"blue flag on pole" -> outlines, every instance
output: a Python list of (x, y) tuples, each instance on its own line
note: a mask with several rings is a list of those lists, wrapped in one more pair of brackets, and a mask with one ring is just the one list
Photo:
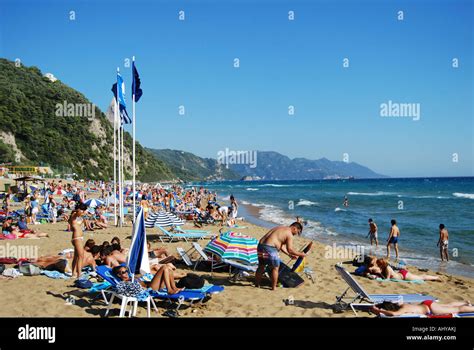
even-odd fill
[(133, 60), (132, 67), (132, 95), (135, 95), (135, 102), (138, 102), (141, 97), (142, 96), (143, 92), (141, 88), (141, 83), (139, 75), (135, 65), (135, 63)]
[(120, 116), (121, 120), (121, 124), (130, 124), (132, 121), (130, 117), (129, 117), (126, 109), (125, 96), (125, 84), (120, 74), (118, 72), (117, 75), (117, 83), (114, 83), (112, 87), (112, 91), (114, 95), (116, 102), (117, 100), (117, 84), (118, 86), (118, 97)]

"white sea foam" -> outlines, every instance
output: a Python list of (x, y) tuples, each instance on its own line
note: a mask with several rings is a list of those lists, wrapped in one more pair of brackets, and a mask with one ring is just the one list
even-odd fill
[(453, 195), (454, 196), (459, 198), (474, 199), (474, 194), (470, 193), (461, 193), (455, 192), (457, 193), (452, 193)]
[(315, 206), (319, 205), (319, 203), (310, 201), (309, 200), (301, 199), (300, 199), (298, 203), (295, 205), (300, 206)]
[(260, 189), (256, 188), (246, 188), (247, 191), (257, 191)]
[(388, 195), (386, 196), (393, 195), (397, 195), (397, 193), (389, 192), (378, 191), (376, 192), (368, 192), (370, 193), (364, 192), (348, 192), (347, 195), (360, 196), (379, 196)]
[(262, 184), (264, 185), (259, 185), (259, 187), (290, 187), (290, 185), (274, 184)]
[(336, 207), (334, 211), (336, 212), (343, 211), (345, 212), (347, 210), (339, 207)]

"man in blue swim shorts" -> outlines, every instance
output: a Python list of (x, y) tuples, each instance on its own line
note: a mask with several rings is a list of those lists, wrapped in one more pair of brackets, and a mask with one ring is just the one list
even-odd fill
[(256, 287), (260, 287), (260, 283), (266, 266), (270, 266), (272, 270), (271, 276), (272, 290), (275, 290), (277, 285), (280, 262), (279, 252), (281, 251), (292, 258), (301, 257), (306, 257), (305, 253), (295, 251), (293, 248), (293, 236), (301, 234), (303, 227), (299, 222), (295, 222), (288, 226), (279, 226), (272, 229), (264, 236), (260, 240), (257, 248), (259, 264), (256, 273)]
[(396, 258), (398, 261), (399, 255), (398, 245), (398, 241), (400, 234), (400, 232), (396, 222), (396, 220), (392, 219), (391, 222), (391, 229), (387, 242), (387, 259), (391, 258), (390, 257), (390, 245), (393, 244), (396, 254)]

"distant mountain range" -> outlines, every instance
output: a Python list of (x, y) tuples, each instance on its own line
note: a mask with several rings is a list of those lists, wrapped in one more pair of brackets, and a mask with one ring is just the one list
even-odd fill
[(348, 163), (341, 161), (331, 161), (325, 158), (314, 160), (299, 158), (292, 159), (277, 152), (265, 151), (257, 151), (257, 162), (253, 168), (251, 165), (231, 164), (228, 169), (224, 164), (218, 164), (216, 159), (198, 157), (192, 153), (168, 149), (162, 150), (146, 148), (150, 152), (167, 165), (175, 175), (182, 179), (191, 180), (232, 180), (245, 178), (249, 180), (308, 180), (350, 178), (382, 178), (387, 176), (378, 174), (366, 167), (353, 162)]
[(376, 173), (370, 169), (357, 163), (353, 162), (333, 161), (323, 158), (316, 160), (311, 160), (304, 158), (296, 158), (292, 159), (279, 153), (270, 151), (257, 151), (257, 164), (253, 168), (249, 165), (230, 165), (230, 169), (242, 176), (257, 177), (266, 180), (309, 180), (328, 179), (347, 178), (351, 177), (358, 178), (381, 178), (386, 176)]
[(158, 159), (167, 165), (176, 177), (183, 180), (190, 181), (195, 181), (230, 180), (238, 180), (241, 176), (233, 171), (218, 163), (216, 159), (206, 158), (202, 158), (188, 152), (178, 150), (164, 149), (157, 150), (157, 149), (146, 148), (146, 150), (152, 154)]
[[(16, 66), (14, 62), (0, 58), (0, 163), (7, 163), (37, 166), (50, 166), (57, 174), (76, 173), (79, 178), (102, 179), (110, 179), (113, 175), (113, 126), (110, 121), (113, 115), (113, 110), (110, 106), (105, 114), (95, 106), (81, 93), (48, 74), (44, 75), (37, 67)], [(245, 177), (269, 180), (304, 180), (346, 177), (369, 178), (384, 177), (357, 163), (348, 163), (332, 161), (326, 159), (312, 160), (301, 158), (291, 159), (279, 153), (262, 151), (257, 152), (257, 163), (255, 168), (248, 165), (231, 165), (227, 167), (215, 159), (199, 157), (191, 153), (177, 150), (144, 148), (136, 141), (137, 178), (145, 182), (168, 180), (196, 181), (205, 180), (237, 180)], [(127, 131), (124, 138), (124, 161), (127, 178), (130, 178), (132, 139)], [(69, 111), (76, 106), (83, 106), (93, 115), (77, 115), (77, 111)]]

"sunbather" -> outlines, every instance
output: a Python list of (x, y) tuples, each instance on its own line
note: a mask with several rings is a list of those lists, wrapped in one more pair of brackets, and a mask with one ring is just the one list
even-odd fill
[(383, 259), (377, 259), (375, 266), (369, 268), (369, 272), (373, 274), (377, 274), (381, 275), (384, 279), (395, 279), (411, 281), (415, 280), (434, 281), (441, 281), (441, 277), (437, 276), (422, 274), (424, 275), (417, 275), (412, 273), (405, 269), (401, 269), (396, 272), (389, 264), (387, 260)]
[(123, 266), (117, 266), (113, 268), (113, 273), (121, 280), (116, 287), (117, 291), (121, 294), (126, 294), (132, 296), (137, 296), (145, 291), (145, 288), (150, 288), (156, 292), (166, 286), (168, 294), (175, 294), (181, 291), (182, 289), (176, 287), (173, 271), (167, 266), (163, 265), (154, 276), (153, 279), (149, 283), (135, 279), (132, 283), (127, 268)]
[(474, 312), (474, 308), (469, 301), (455, 302), (444, 304), (430, 300), (426, 300), (419, 304), (409, 304), (386, 302), (373, 306), (372, 311), (378, 315), (383, 314), (387, 316), (398, 316), (406, 314), (425, 315), (437, 315), (452, 314)]
[(152, 250), (150, 242), (147, 242), (147, 247), (149, 255), (149, 258), (153, 259), (155, 258), (162, 259), (168, 257), (169, 255), (165, 247), (161, 247), (153, 249)]

